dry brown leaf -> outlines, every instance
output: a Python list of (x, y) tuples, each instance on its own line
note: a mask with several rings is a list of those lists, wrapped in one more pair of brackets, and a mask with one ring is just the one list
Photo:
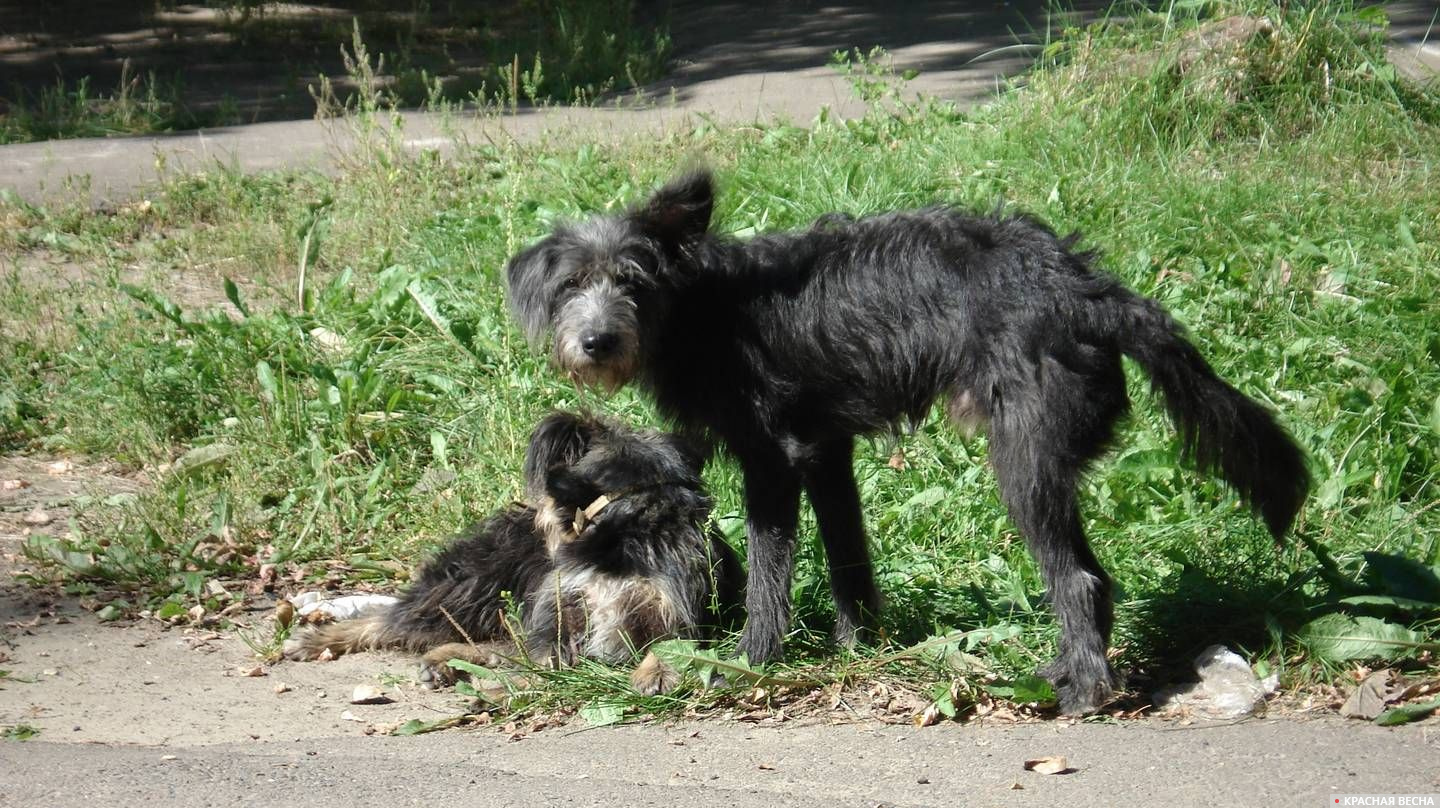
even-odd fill
[(1412, 683), (1407, 685), (1400, 684), (1387, 695), (1387, 703), (1398, 703), (1408, 701), (1417, 697), (1431, 694), (1440, 690), (1440, 680), (1429, 680)]
[(275, 612), (275, 619), (278, 625), (283, 628), (289, 628), (293, 621), (295, 616), (295, 609), (292, 603), (288, 600), (281, 599), (276, 605)]
[(887, 464), (889, 468), (898, 471), (902, 471), (906, 469), (908, 464), (905, 456), (903, 447), (897, 447), (889, 459)]
[(246, 677), (263, 677), (268, 674), (262, 666), (255, 666), (255, 667), (242, 671), (242, 675)]
[(25, 488), (30, 487), (31, 483), (29, 481), (21, 479), (9, 479), (0, 482), (0, 490), (10, 491), (19, 490)]
[(1009, 786), (1009, 790), (1022, 790), (1025, 788), (1020, 782), (1016, 781)]
[(274, 693), (279, 694), (289, 692), (293, 689), (289, 685), (283, 682), (276, 683), (273, 688)]
[(942, 714), (936, 704), (932, 703), (925, 708), (921, 713), (915, 716), (914, 723), (916, 727), (927, 727), (937, 724), (941, 720)]
[(1385, 709), (1386, 695), (1390, 689), (1395, 673), (1389, 669), (1382, 669), (1368, 674), (1339, 709), (1340, 716), (1371, 721)]
[(1069, 766), (1065, 756), (1048, 756), (1039, 758), (1026, 760), (1022, 766), (1025, 770), (1048, 775), (1061, 774), (1073, 771)]

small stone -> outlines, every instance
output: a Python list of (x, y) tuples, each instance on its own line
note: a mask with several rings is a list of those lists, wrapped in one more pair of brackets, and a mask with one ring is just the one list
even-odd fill
[(41, 527), (46, 526), (54, 522), (54, 517), (42, 508), (37, 507), (26, 514), (23, 519), (24, 524), (34, 527)]
[(373, 685), (363, 684), (355, 686), (350, 699), (350, 704), (385, 704), (390, 703), (394, 700), (387, 696), (382, 689)]

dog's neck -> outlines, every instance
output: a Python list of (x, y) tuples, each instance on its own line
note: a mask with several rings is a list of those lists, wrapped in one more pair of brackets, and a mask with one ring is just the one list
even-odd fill
[(573, 536), (577, 538), (585, 529), (612, 502), (622, 494), (617, 494), (613, 497), (607, 494), (601, 494), (583, 509), (577, 509), (573, 522)]

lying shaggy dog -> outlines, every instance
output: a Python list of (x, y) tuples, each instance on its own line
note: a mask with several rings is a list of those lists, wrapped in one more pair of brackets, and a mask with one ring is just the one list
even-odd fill
[(1062, 629), (1058, 658), (1042, 672), (1055, 684), (1064, 713), (1091, 713), (1107, 700), (1117, 679), (1105, 656), (1112, 622), (1111, 583), (1087, 544), (1077, 503), (1077, 480), (1107, 446), (1129, 405), (1120, 357), (1129, 355), (1151, 377), (1180, 433), (1183, 453), (1203, 469), (1218, 473), (1261, 515), (1274, 536), (1284, 535), (1307, 495), (1309, 480), (1301, 450), (1267, 411), (1219, 378), (1163, 308), (1093, 268), (1094, 258), (1029, 217), (975, 217), (944, 206), (854, 219), (829, 215), (807, 230), (737, 240), (709, 232), (714, 190), (707, 173), (681, 177), (629, 212), (565, 226), (512, 258), (506, 271), (512, 308), (533, 343), (553, 335), (555, 363), (578, 381), (613, 388), (634, 380), (684, 432), (725, 443), (743, 470), (748, 524), (748, 618), (739, 649), (755, 662), (778, 658), (789, 623), (790, 590), (800, 494), (808, 493), (827, 554), (841, 640), (850, 642), (880, 607), (852, 467), (853, 437), (922, 421), (937, 400), (964, 430), (988, 425), (990, 458), (1004, 503), (1039, 564)]
[[(668, 637), (691, 637), (738, 615), (743, 577), (736, 555), (708, 522), (710, 503), (699, 478), (703, 457), (676, 435), (630, 430), (610, 422), (555, 413), (540, 423), (531, 436), (524, 465), (528, 504), (515, 504), (469, 530), (426, 563), (398, 603), (355, 619), (305, 628), (283, 645), (286, 658), (301, 660), (382, 647), (402, 648), (422, 653), (421, 680), (432, 685), (453, 682), (452, 657), (491, 666), (520, 652), (504, 622), (507, 592), (520, 602), (524, 651), (532, 660), (568, 664), (583, 656), (611, 663), (626, 662), (651, 643)], [(631, 676), (637, 690), (648, 695), (670, 689), (674, 674), (650, 654)]]

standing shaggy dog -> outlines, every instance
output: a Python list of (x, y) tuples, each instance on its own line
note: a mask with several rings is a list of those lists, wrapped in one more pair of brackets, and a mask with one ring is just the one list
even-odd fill
[[(504, 621), (507, 592), (519, 603), (527, 655), (534, 660), (569, 664), (581, 656), (612, 663), (629, 661), (636, 651), (667, 637), (692, 637), (737, 615), (741, 598), (741, 570), (737, 556), (708, 522), (710, 503), (699, 478), (704, 457), (677, 435), (630, 430), (609, 422), (557, 412), (541, 422), (531, 435), (524, 466), (528, 504), (513, 505), (463, 534), (422, 567), (412, 587), (394, 605), (351, 620), (307, 628), (284, 644), (286, 658), (314, 659), (328, 650), (332, 655), (390, 646), (422, 653), (421, 680), (432, 685), (453, 682), (452, 657), (490, 666), (519, 652)], [(631, 677), (636, 689), (649, 696), (673, 685), (672, 672), (649, 654)]]
[(722, 441), (740, 462), (744, 477), (749, 562), (748, 619), (739, 649), (756, 662), (778, 658), (788, 626), (795, 535), (801, 490), (809, 496), (828, 558), (840, 640), (849, 642), (879, 607), (852, 467), (853, 437), (920, 421), (938, 399), (965, 430), (988, 424), (991, 460), (1004, 503), (1041, 568), (1062, 631), (1058, 658), (1041, 672), (1055, 685), (1064, 713), (1091, 713), (1110, 697), (1116, 678), (1105, 656), (1112, 623), (1111, 582), (1088, 546), (1077, 505), (1077, 479), (1111, 441), (1117, 420), (1129, 409), (1120, 357), (1129, 355), (1150, 375), (1179, 431), (1184, 454), (1234, 487), (1279, 538), (1288, 529), (1310, 487), (1302, 452), (1268, 412), (1218, 377), (1163, 308), (1092, 268), (1095, 259), (1031, 218), (979, 218), (943, 207), (854, 219), (829, 215), (807, 230), (739, 241), (709, 232), (714, 186), (705, 172), (679, 178), (627, 213), (564, 226), (512, 259), (506, 271), (512, 307), (532, 343), (553, 334), (555, 363), (578, 381), (611, 388), (635, 380), (681, 428)]

